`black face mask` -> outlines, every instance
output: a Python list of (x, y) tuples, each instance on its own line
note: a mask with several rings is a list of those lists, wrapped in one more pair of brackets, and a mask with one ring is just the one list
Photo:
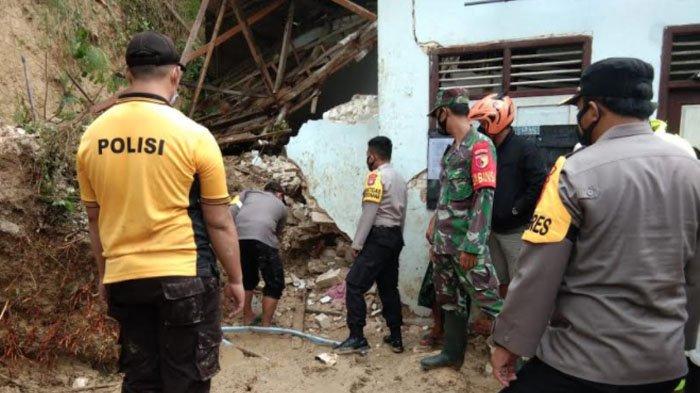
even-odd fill
[(590, 101), (586, 101), (584, 104), (584, 109), (580, 110), (577, 114), (577, 123), (579, 130), (577, 134), (580, 142), (584, 146), (589, 146), (593, 143), (592, 140), (592, 134), (593, 130), (597, 125), (600, 119), (598, 118), (587, 127), (583, 128), (581, 121), (583, 117), (590, 107)]
[(485, 128), (484, 129), (483, 125), (479, 125), (477, 129), (477, 131), (483, 134), (488, 136), (488, 135)]
[(366, 160), (367, 168), (368, 166), (369, 171), (371, 171), (373, 170), (374, 160), (371, 156), (368, 156)]

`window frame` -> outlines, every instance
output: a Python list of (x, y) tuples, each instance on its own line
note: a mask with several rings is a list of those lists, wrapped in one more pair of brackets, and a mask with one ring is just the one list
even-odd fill
[(671, 89), (696, 89), (700, 84), (691, 80), (678, 80), (670, 81), (671, 56), (673, 48), (673, 36), (679, 34), (700, 34), (700, 24), (687, 24), (689, 25), (669, 26), (665, 26), (663, 34), (661, 56), (661, 67), (658, 97), (657, 119), (668, 120), (669, 109), (668, 107), (669, 103), (668, 98)]
[[(430, 84), (429, 89), (430, 95), (429, 104), (432, 109), (439, 87), (439, 55), (460, 55), (491, 51), (502, 50), (504, 54), (502, 77), (502, 89), (512, 97), (531, 97), (575, 94), (577, 89), (573, 87), (549, 89), (514, 91), (509, 91), (511, 79), (511, 53), (513, 49), (573, 44), (582, 44), (582, 69), (586, 68), (591, 62), (592, 37), (588, 35), (572, 35), (556, 37), (521, 40), (503, 41), (481, 44), (453, 46), (433, 49), (429, 52)], [(478, 100), (486, 94), (478, 94), (469, 98)]]

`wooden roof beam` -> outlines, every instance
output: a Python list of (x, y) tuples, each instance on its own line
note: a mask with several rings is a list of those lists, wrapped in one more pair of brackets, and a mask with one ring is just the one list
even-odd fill
[(291, 37), (293, 24), (294, 14), (295, 0), (291, 0), (284, 32), (282, 42), (280, 53), (279, 64), (277, 68), (277, 72), (273, 90), (273, 92), (277, 92), (282, 84), (284, 77), (288, 55), (291, 44)]
[[(194, 114), (199, 96), (201, 92), (213, 52), (215, 46), (209, 46), (206, 55), (205, 60), (200, 73), (198, 81), (190, 106), (189, 117), (192, 118)], [(222, 0), (211, 38), (212, 41), (216, 39), (219, 33), (219, 30), (222, 23), (226, 6), (226, 2)]]
[(260, 51), (255, 41), (247, 21), (243, 16), (237, 0), (228, 0), (231, 6), (241, 27), (244, 36), (252, 56), (260, 71), (264, 82), (268, 91), (272, 96), (273, 93), (273, 83), (267, 66), (260, 53)]
[[(210, 46), (218, 46), (230, 39), (242, 31), (241, 25), (240, 23), (219, 35), (213, 42), (210, 42), (195, 50), (185, 56), (184, 62), (188, 62), (195, 58), (206, 54), (207, 51)], [(271, 13), (287, 1), (285, 0), (274, 0), (272, 3), (261, 9), (246, 19), (247, 25), (252, 25)]]
[(184, 49), (181, 55), (180, 62), (181, 64), (186, 65), (187, 63), (186, 59), (198, 34), (200, 28), (206, 13), (207, 5), (208, 7), (209, 0), (202, 0), (198, 13), (191, 29)]
[(364, 18), (368, 20), (373, 22), (377, 20), (377, 15), (366, 9), (349, 0), (330, 0), (337, 4)]

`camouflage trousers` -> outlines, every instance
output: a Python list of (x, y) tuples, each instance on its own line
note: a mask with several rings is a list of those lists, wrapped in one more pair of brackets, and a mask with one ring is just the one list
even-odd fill
[(463, 269), (459, 263), (459, 256), (447, 255), (436, 255), (433, 262), (434, 266), (433, 279), (437, 302), (445, 309), (455, 310), (461, 314), (468, 317), (469, 313), (470, 301), (476, 305), (485, 313), (495, 318), (501, 311), (503, 303), (498, 291), (499, 283), (494, 267), (487, 258), (480, 257), (476, 266), (469, 270)]

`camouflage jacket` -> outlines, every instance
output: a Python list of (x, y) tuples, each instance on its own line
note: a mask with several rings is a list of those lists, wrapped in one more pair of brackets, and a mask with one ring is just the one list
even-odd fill
[(440, 195), (436, 212), (436, 218), (433, 242), (433, 251), (437, 254), (455, 255), (462, 251), (477, 255), (487, 254), (487, 243), (490, 230), (494, 191), (496, 184), (496, 156), (494, 143), (486, 136), (473, 129), (465, 138), (459, 146), (449, 146), (442, 159), (442, 167), (440, 177)]

